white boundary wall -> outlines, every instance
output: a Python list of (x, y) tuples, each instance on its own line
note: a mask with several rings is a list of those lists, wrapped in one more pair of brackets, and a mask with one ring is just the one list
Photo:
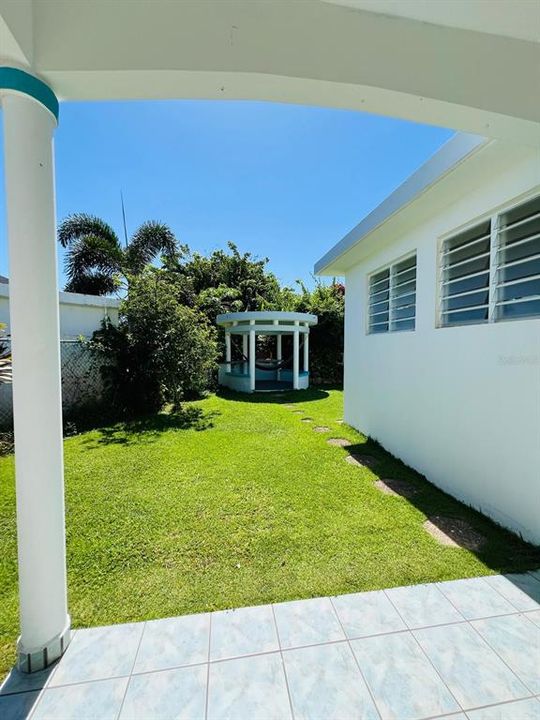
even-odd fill
[[(73, 293), (59, 292), (59, 301), (62, 377), (62, 390), (64, 410), (74, 407), (82, 402), (98, 398), (102, 391), (100, 373), (89, 351), (76, 341), (81, 337), (90, 338), (95, 330), (101, 327), (102, 320), (108, 317), (114, 325), (118, 323), (119, 300), (115, 298), (88, 295)], [(12, 384), (0, 385), (0, 427), (10, 424), (12, 413)], [(6, 331), (9, 337), (9, 285), (2, 282), (0, 286), (0, 323), (7, 325)]]
[[(526, 194), (540, 182), (539, 156), (532, 152), (525, 158), (517, 152), (518, 160), (494, 174), (472, 180), (465, 169), (460, 171), (461, 197), (428, 218), (429, 191), (402, 211), (409, 218), (379, 228), (373, 251), (346, 273), (345, 370), (345, 421), (379, 441), (385, 448), (425, 475), (433, 483), (531, 541), (540, 543), (540, 319), (522, 320), (437, 329), (437, 268), (438, 238)], [(415, 250), (417, 254), (416, 331), (366, 335), (367, 274)], [(437, 183), (437, 194), (445, 191), (446, 178)], [(414, 225), (415, 214), (421, 219)]]
[[(113, 324), (118, 323), (118, 310), (120, 301), (116, 298), (96, 296), (75, 293), (59, 292), (60, 332), (61, 339), (77, 339), (80, 335), (90, 338), (95, 330), (100, 328), (102, 320), (108, 316)], [(0, 322), (7, 325), (7, 331), (9, 335), (9, 285), (3, 282), (0, 286)]]

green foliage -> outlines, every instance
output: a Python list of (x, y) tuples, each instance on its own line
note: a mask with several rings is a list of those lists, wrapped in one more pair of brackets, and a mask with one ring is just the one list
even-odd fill
[(169, 402), (177, 409), (182, 399), (198, 396), (209, 387), (217, 356), (215, 333), (200, 313), (181, 304), (178, 299), (175, 284), (168, 281), (164, 273), (148, 268), (141, 275), (130, 278), (130, 289), (127, 298), (121, 303), (118, 328), (106, 322), (101, 330), (95, 333), (91, 344), (95, 351), (101, 353), (105, 363), (103, 369), (109, 402), (124, 414), (132, 416), (156, 412)]
[(334, 281), (328, 286), (317, 280), (314, 290), (310, 291), (300, 282), (301, 294), (288, 298), (293, 310), (314, 314), (318, 316), (318, 324), (310, 329), (310, 370), (312, 380), (316, 383), (342, 384), (343, 380), (344, 311), (345, 289), (343, 285)]
[(145, 222), (136, 230), (127, 246), (123, 248), (117, 235), (107, 223), (95, 216), (79, 213), (67, 217), (60, 225), (58, 232), (58, 241), (67, 251), (65, 261), (65, 269), (68, 280), (65, 291), (99, 295), (110, 294), (119, 288), (128, 276), (141, 274), (148, 264), (160, 255), (169, 259), (176, 256), (178, 249), (176, 240), (171, 230), (165, 224), (154, 221)]
[(240, 290), (223, 285), (216, 287), (209, 287), (202, 290), (196, 298), (195, 302), (195, 306), (207, 319), (211, 323), (215, 323), (217, 315), (227, 312), (235, 312), (242, 311), (243, 307), (243, 303)]
[(179, 287), (190, 288), (195, 298), (194, 303), (207, 317), (213, 324), (217, 314), (225, 312), (246, 311), (265, 309), (279, 309), (281, 298), (281, 290), (278, 279), (266, 268), (269, 258), (257, 259), (249, 253), (241, 254), (235, 244), (228, 243), (229, 252), (217, 250), (207, 257), (191, 252), (185, 245), (177, 258), (166, 264), (166, 269), (176, 276)]

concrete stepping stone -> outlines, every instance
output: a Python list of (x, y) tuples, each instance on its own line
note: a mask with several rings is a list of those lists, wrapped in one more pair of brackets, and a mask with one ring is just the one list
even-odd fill
[(407, 498), (412, 496), (418, 493), (418, 488), (406, 480), (385, 478), (385, 479), (376, 480), (375, 485), (382, 493), (393, 496), (399, 496)]
[(441, 516), (433, 516), (427, 520), (423, 524), (424, 529), (442, 545), (453, 547), (458, 547), (474, 551), (478, 550), (485, 544), (485, 537), (477, 531), (466, 521), (461, 519)]
[(341, 447), (345, 448), (351, 446), (352, 442), (344, 438), (329, 438), (326, 443), (330, 445), (330, 446)]
[(312, 429), (316, 432), (319, 433), (325, 433), (330, 431), (330, 428), (326, 426), (316, 426)]
[(293, 414), (304, 414), (304, 412), (305, 411), (301, 410), (296, 409), (298, 410), (293, 410)]
[(313, 419), (309, 417), (303, 417), (301, 421), (305, 423), (312, 423), (313, 421)]
[(350, 454), (345, 458), (348, 463), (352, 465), (371, 468), (378, 464), (379, 461), (375, 458), (371, 456), (367, 455), (355, 454)]

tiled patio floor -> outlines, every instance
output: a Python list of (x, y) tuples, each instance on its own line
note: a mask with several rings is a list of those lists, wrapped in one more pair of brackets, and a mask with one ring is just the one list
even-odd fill
[(540, 571), (519, 575), (495, 576), (286, 603), (77, 631), (64, 658), (50, 671), (26, 677), (12, 672), (0, 692), (0, 717), (4, 720), (116, 720), (228, 719), (235, 720), (309, 719), (326, 720), (409, 720), (447, 716), (459, 720), (540, 720)]

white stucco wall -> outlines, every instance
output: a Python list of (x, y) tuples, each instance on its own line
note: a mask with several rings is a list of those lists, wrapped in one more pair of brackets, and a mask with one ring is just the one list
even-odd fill
[[(59, 292), (60, 334), (62, 339), (75, 339), (82, 335), (89, 338), (95, 330), (99, 329), (104, 318), (108, 316), (115, 325), (118, 321), (118, 314), (119, 300), (115, 298), (92, 296), (83, 294)], [(7, 332), (9, 333), (9, 285), (2, 283), (0, 287), (0, 322), (8, 326)]]
[[(79, 294), (59, 292), (59, 301), (62, 375), (62, 386), (63, 406), (65, 410), (91, 399), (96, 399), (102, 390), (101, 382), (98, 370), (92, 371), (93, 366), (92, 357), (77, 341), (82, 336), (90, 338), (95, 330), (99, 329), (104, 318), (108, 317), (116, 325), (118, 321), (119, 299)], [(12, 384), (0, 385), (0, 427), (10, 426), (12, 415)], [(0, 281), (0, 323), (7, 325), (7, 332), (9, 336), (9, 284)]]
[[(438, 237), (497, 209), (540, 184), (539, 156), (533, 152), (500, 172), (470, 184), (463, 169), (461, 198), (426, 219), (429, 192), (401, 212), (409, 215), (407, 231), (402, 233), (380, 228), (374, 250), (346, 273), (345, 384), (345, 420), (378, 441), (388, 450), (425, 475), (433, 483), (533, 542), (540, 543), (540, 319), (524, 320), (445, 328), (436, 328), (436, 276)], [(367, 274), (413, 250), (417, 250), (417, 286), (416, 331), (375, 335), (366, 335)], [(411, 228), (410, 217), (417, 213), (422, 220)], [(441, 181), (436, 191), (440, 196), (446, 180)]]

